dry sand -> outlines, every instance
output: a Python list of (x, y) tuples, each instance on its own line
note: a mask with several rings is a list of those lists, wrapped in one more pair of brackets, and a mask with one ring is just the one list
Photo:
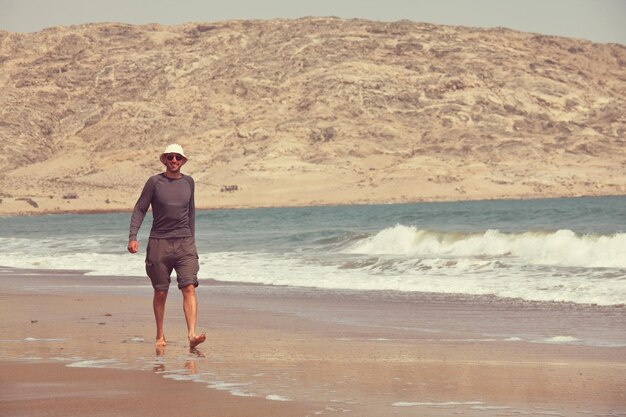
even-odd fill
[(242, 416), (487, 416), (548, 415), (555, 416), (624, 415), (626, 411), (626, 348), (533, 343), (503, 340), (502, 334), (534, 330), (552, 335), (555, 328), (568, 325), (605, 333), (623, 333), (626, 323), (624, 307), (582, 307), (565, 304), (538, 304), (482, 298), (333, 291), (231, 284), (203, 280), (198, 290), (200, 330), (207, 330), (208, 341), (192, 352), (187, 345), (180, 295), (173, 287), (166, 311), (166, 334), (170, 344), (162, 351), (154, 349), (150, 286), (141, 278), (93, 277), (70, 271), (25, 271), (1, 269), (0, 311), (3, 329), (0, 344), (0, 416), (122, 415), (129, 416), (179, 415)]

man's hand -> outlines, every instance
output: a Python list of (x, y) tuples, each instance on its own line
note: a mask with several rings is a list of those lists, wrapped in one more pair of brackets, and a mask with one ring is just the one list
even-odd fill
[(137, 253), (139, 248), (138, 242), (135, 240), (130, 240), (128, 244), (128, 251), (131, 253)]

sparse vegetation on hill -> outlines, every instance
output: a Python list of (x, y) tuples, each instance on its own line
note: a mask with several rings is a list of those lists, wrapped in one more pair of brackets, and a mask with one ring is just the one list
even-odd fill
[[(130, 208), (148, 175), (160, 169), (156, 155), (167, 142), (180, 142), (193, 158), (185, 168), (197, 179), (199, 206), (279, 205), (556, 196), (622, 194), (626, 192), (625, 164), (626, 100), (626, 47), (498, 29), (487, 30), (403, 22), (388, 23), (330, 18), (307, 18), (298, 20), (232, 21), (174, 26), (102, 24), (52, 28), (30, 34), (0, 32), (0, 192), (20, 197), (46, 196), (46, 210), (69, 210), (69, 203), (47, 198), (49, 194), (79, 193), (82, 202), (105, 209)], [(225, 184), (239, 184), (237, 193), (219, 193)]]

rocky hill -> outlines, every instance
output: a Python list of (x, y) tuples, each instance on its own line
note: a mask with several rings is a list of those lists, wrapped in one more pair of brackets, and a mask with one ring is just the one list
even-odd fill
[[(387, 23), (333, 18), (306, 18), (297, 20), (231, 21), (173, 26), (108, 24), (57, 27), (30, 34), (0, 32), (0, 212), (130, 209), (148, 176), (162, 168), (156, 157), (166, 143), (180, 142), (192, 157), (184, 169), (197, 180), (199, 207), (255, 206), (626, 194), (626, 46), (503, 30), (488, 30), (406, 22)], [(236, 185), (236, 191), (225, 192), (223, 186)]]

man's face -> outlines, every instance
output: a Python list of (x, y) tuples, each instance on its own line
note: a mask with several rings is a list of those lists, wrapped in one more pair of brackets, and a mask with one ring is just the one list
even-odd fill
[(174, 172), (178, 172), (182, 166), (187, 160), (179, 154), (175, 153), (169, 153), (164, 156), (165, 165), (169, 171)]

